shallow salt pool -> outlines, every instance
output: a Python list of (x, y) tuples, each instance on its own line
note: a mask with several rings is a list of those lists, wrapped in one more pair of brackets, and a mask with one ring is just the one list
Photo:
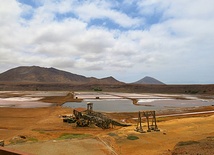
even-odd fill
[(168, 99), (139, 99), (138, 104), (139, 105), (134, 105), (131, 100), (125, 99), (107, 99), (99, 100), (101, 99), (96, 100), (91, 99), (87, 99), (82, 102), (67, 102), (61, 106), (66, 107), (76, 108), (80, 107), (85, 108), (87, 107), (87, 102), (92, 102), (93, 104), (93, 108), (95, 111), (108, 112), (135, 112), (143, 110), (161, 110), (172, 109), (188, 107), (194, 107), (205, 106), (214, 105), (214, 101), (193, 100), (188, 100)]

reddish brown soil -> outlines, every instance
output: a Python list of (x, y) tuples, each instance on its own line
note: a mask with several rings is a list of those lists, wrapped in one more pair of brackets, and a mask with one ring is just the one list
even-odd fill
[(59, 106), (66, 102), (80, 102), (84, 99), (74, 98), (74, 95), (71, 93), (69, 93), (65, 96), (47, 96), (41, 99), (40, 101), (50, 103), (54, 103)]
[[(208, 148), (213, 145), (214, 129), (214, 114), (203, 114), (191, 116), (173, 117), (159, 118), (157, 119), (160, 132), (140, 133), (133, 131), (136, 127), (136, 121), (131, 118), (137, 117), (137, 113), (108, 113), (107, 115), (112, 118), (118, 120), (122, 120), (128, 123), (132, 123), (132, 126), (126, 127), (118, 127), (104, 130), (94, 126), (83, 128), (76, 127), (75, 124), (71, 124), (63, 123), (59, 116), (59, 115), (72, 113), (72, 108), (63, 108), (59, 106), (54, 106), (47, 108), (33, 108), (29, 109), (11, 108), (0, 108), (0, 139), (4, 139), (6, 146), (4, 147), (13, 147), (22, 151), (27, 147), (28, 143), (35, 143), (35, 145), (31, 145), (31, 153), (36, 153), (38, 148), (37, 143), (42, 143), (43, 148), (46, 144), (44, 141), (56, 140), (62, 133), (78, 134), (88, 134), (91, 136), (75, 140), (80, 141), (84, 139), (84, 148), (92, 147), (89, 143), (92, 139), (97, 139), (101, 143), (96, 143), (94, 147), (100, 147), (104, 154), (109, 154), (109, 149), (112, 154), (111, 150), (117, 152), (115, 153), (124, 155), (129, 154), (157, 155), (162, 154), (168, 155), (173, 153), (177, 153), (181, 152), (178, 146), (179, 142), (194, 141), (199, 141), (201, 145), (199, 145), (193, 150), (191, 145), (182, 146), (182, 149), (188, 153), (188, 151), (193, 151), (197, 152), (203, 150), (206, 152), (199, 152), (202, 154), (211, 154), (213, 150), (204, 148), (205, 145)], [(195, 109), (195, 111), (214, 110), (214, 106)], [(126, 138), (129, 136), (135, 136), (140, 139), (132, 140)], [(200, 140), (207, 139), (212, 143), (207, 143), (203, 144)], [(100, 149), (92, 153), (96, 155), (100, 154)], [(143, 122), (143, 129), (146, 130), (146, 124)], [(70, 143), (74, 140), (68, 140), (67, 142)], [(47, 148), (49, 148), (49, 143), (47, 143)], [(77, 145), (76, 149), (80, 149), (78, 145)], [(82, 153), (84, 154), (88, 153), (87, 151)], [(66, 155), (66, 148), (64, 152)], [(67, 143), (64, 143), (67, 147)], [(10, 144), (16, 144), (15, 146)]]

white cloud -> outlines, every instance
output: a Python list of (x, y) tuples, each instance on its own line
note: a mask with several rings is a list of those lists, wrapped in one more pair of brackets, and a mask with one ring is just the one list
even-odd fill
[(14, 24), (17, 20), (18, 19), (21, 12), (21, 8), (20, 7), (15, 0), (5, 1), (1, 0), (0, 11), (0, 25), (2, 26)]
[[(214, 82), (207, 76), (214, 76), (212, 72), (214, 65), (213, 61), (214, 53), (214, 31), (213, 27), (214, 23), (214, 4), (211, 0), (199, 1), (201, 0), (191, 1), (177, 0), (173, 1), (167, 0), (163, 1), (159, 0), (153, 0), (135, 1), (138, 5), (139, 14), (137, 18), (130, 17), (128, 12), (122, 12), (119, 8), (120, 3), (116, 3), (117, 7), (110, 1), (85, 1), (79, 2), (67, 0), (51, 1), (40, 1), (40, 6), (34, 8), (30, 6), (21, 4), (14, 0), (5, 1), (1, 0), (0, 13), (0, 58), (1, 72), (12, 67), (23, 65), (38, 65), (46, 67), (55, 67), (68, 70), (72, 72), (90, 76), (103, 76), (116, 75), (118, 79), (130, 82), (137, 80), (146, 74), (154, 75), (156, 77), (162, 77), (163, 82), (185, 82), (185, 77), (192, 78), (192, 81), (197, 81)], [(146, 16), (161, 12), (159, 21), (160, 21), (144, 29)], [(94, 19), (110, 20), (119, 25), (117, 29), (112, 29), (108, 24), (104, 25), (89, 24)], [(70, 16), (59, 19), (56, 14), (72, 14)], [(198, 73), (197, 69), (203, 72), (204, 76), (200, 76), (201, 80), (197, 80)], [(130, 77), (129, 73), (136, 76)], [(30, 15), (29, 19), (24, 17)], [(124, 2), (127, 6), (130, 3)]]
[(138, 18), (132, 18), (128, 16), (128, 15), (117, 10), (110, 8), (113, 6), (104, 1), (103, 1), (96, 2), (86, 2), (84, 3), (80, 6), (76, 6), (75, 12), (79, 17), (81, 19), (84, 21), (85, 21), (89, 22), (90, 20), (98, 18), (99, 19), (109, 19), (113, 21), (115, 23), (121, 26), (121, 27), (125, 27), (129, 28), (131, 27), (135, 27), (139, 26), (142, 22), (142, 20)]

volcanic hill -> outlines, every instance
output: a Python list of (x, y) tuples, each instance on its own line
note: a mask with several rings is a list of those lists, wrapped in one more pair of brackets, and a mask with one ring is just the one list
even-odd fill
[(37, 90), (44, 91), (76, 91), (95, 91), (116, 92), (120, 92), (143, 93), (172, 93), (195, 94), (214, 94), (214, 84), (206, 85), (168, 85), (161, 82), (155, 79), (150, 77), (146, 77), (134, 83), (125, 83), (121, 82), (110, 76), (105, 78), (100, 79), (93, 77), (87, 77), (60, 70), (53, 68), (47, 68), (35, 66), (31, 66), (27, 67), (25, 66), (14, 68), (0, 74), (0, 91), (39, 91)]
[(20, 67), (14, 68), (0, 74), (0, 81), (5, 82), (19, 82), (38, 83), (65, 83), (82, 84), (91, 83), (91, 84), (95, 83), (100, 84), (119, 84), (123, 83), (119, 81), (112, 77), (108, 77), (100, 79), (99, 79), (92, 77), (87, 77), (60, 70), (53, 68), (47, 68), (35, 66), (22, 66)]
[(166, 85), (164, 83), (154, 78), (147, 76), (138, 81), (134, 82), (134, 84), (149, 84), (162, 85)]

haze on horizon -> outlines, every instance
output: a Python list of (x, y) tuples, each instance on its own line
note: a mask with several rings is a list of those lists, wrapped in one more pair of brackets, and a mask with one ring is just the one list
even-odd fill
[(133, 1), (125, 0), (116, 1), (110, 0), (94, 1), (90, 0), (86, 1), (60, 0), (0, 0), (0, 73), (12, 68), (19, 66), (31, 66), (52, 67), (89, 77), (93, 76), (99, 78), (112, 76), (120, 81), (129, 82), (134, 82), (146, 76), (151, 76), (167, 84), (214, 84), (214, 60), (214, 1), (210, 0), (172, 0), (131, 0)]

